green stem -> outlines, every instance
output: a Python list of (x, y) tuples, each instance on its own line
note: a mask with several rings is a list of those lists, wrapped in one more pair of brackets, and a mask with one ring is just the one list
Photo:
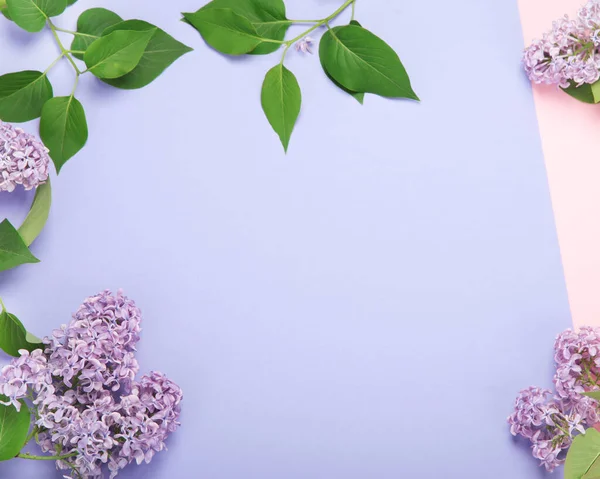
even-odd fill
[(74, 31), (64, 29), (54, 26), (55, 30), (64, 33), (70, 34), (76, 36), (81, 36), (93, 38), (99, 38), (98, 36)]
[(15, 457), (30, 460), (44, 460), (55, 461), (67, 459), (73, 457), (77, 455), (77, 453), (72, 453), (67, 455), (59, 456), (40, 456), (32, 455), (28, 453), (20, 453)]
[(76, 76), (75, 82), (73, 88), (73, 89), (70, 96), (72, 97), (70, 98), (74, 97), (76, 89), (77, 89), (78, 84), (80, 76), (80, 73), (77, 73)]
[(355, 14), (356, 0), (353, 0), (352, 5), (352, 9), (351, 20), (352, 22), (355, 18)]
[(80, 74), (82, 73), (77, 66), (74, 61), (69, 52), (63, 45), (57, 33), (57, 29), (54, 25), (50, 19), (47, 20), (49, 26), (56, 41), (60, 49), (62, 54), (67, 58), (77, 73)]
[(52, 63), (43, 73), (43, 75), (46, 75), (56, 64), (59, 60), (63, 58), (64, 54), (62, 52), (61, 55), (55, 59)]

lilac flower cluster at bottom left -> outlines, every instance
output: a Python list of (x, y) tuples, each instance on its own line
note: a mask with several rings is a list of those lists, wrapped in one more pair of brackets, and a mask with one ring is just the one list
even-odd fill
[(579, 331), (566, 330), (557, 337), (554, 349), (555, 353), (556, 371), (553, 382), (556, 390), (554, 394), (550, 390), (533, 387), (521, 391), (515, 402), (515, 410), (508, 419), (512, 435), (524, 437), (531, 442), (533, 456), (550, 472), (565, 462), (566, 453), (576, 434), (585, 434), (585, 429), (600, 423), (600, 404), (582, 393), (600, 389), (600, 328), (584, 327)]
[(70, 475), (64, 477), (98, 479), (104, 477), (104, 466), (108, 468), (111, 479), (123, 468), (134, 461), (138, 464), (151, 461), (155, 453), (164, 450), (167, 437), (179, 427), (180, 404), (183, 396), (181, 389), (161, 373), (153, 372), (136, 380), (139, 367), (134, 355), (135, 346), (139, 339), (141, 315), (135, 304), (120, 292), (114, 295), (107, 291), (87, 299), (75, 314), (70, 324), (54, 332), (51, 338), (45, 338), (45, 350), (38, 349), (30, 353), (25, 350), (0, 372), (0, 394), (8, 397), (8, 403), (19, 409), (21, 405), (20, 400), (33, 398), (31, 406), (37, 418), (35, 422), (37, 440), (43, 452), (63, 458), (57, 461), (57, 468), (70, 471)]

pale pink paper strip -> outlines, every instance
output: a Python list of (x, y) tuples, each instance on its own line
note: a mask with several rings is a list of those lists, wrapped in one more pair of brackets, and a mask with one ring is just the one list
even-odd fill
[[(535, 86), (533, 91), (551, 195), (573, 321), (575, 326), (589, 325), (600, 326), (600, 105), (586, 105), (575, 100), (551, 86)], [(573, 17), (586, 0), (519, 0), (519, 5), (525, 43), (529, 43), (551, 27), (552, 21), (566, 14)]]

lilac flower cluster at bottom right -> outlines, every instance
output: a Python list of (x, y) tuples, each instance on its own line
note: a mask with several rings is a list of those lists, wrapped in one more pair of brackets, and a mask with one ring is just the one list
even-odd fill
[(595, 400), (583, 395), (583, 393), (599, 389), (600, 373), (600, 328), (584, 327), (579, 331), (566, 330), (557, 337), (554, 349), (555, 353), (556, 371), (554, 377), (555, 393), (549, 390), (533, 387), (521, 391), (515, 402), (514, 412), (508, 419), (511, 433), (515, 436), (522, 436), (531, 442), (533, 455), (549, 472), (565, 462), (566, 452), (572, 443), (574, 435), (585, 434), (585, 429), (600, 424), (600, 404)]

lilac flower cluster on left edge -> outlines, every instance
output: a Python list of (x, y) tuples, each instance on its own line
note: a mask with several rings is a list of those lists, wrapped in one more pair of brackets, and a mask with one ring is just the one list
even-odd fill
[(573, 438), (577, 433), (585, 434), (585, 427), (592, 427), (600, 423), (600, 406), (597, 401), (582, 395), (582, 393), (598, 389), (600, 378), (600, 328), (583, 327), (578, 333), (568, 329), (557, 337), (554, 348), (555, 352), (556, 372), (554, 377), (555, 395), (550, 390), (533, 387), (521, 391), (515, 402), (515, 410), (508, 420), (512, 434), (522, 436), (531, 442), (533, 455), (549, 472), (564, 463), (566, 452), (572, 443)]
[(20, 400), (33, 396), (33, 405), (37, 418), (38, 442), (43, 452), (67, 458), (57, 461), (57, 468), (71, 471), (71, 476), (64, 477), (98, 479), (104, 477), (103, 469), (106, 464), (113, 479), (130, 462), (150, 462), (155, 453), (164, 450), (166, 438), (178, 428), (182, 390), (161, 373), (153, 372), (136, 381), (135, 377), (139, 367), (134, 355), (136, 343), (139, 339), (141, 314), (135, 304), (119, 291), (116, 296), (106, 291), (87, 299), (74, 315), (71, 323), (54, 332), (52, 337), (44, 340), (46, 350), (20, 351), (21, 355), (0, 372), (0, 394), (7, 396), (10, 404), (20, 410)]
[(523, 64), (529, 79), (536, 83), (555, 84), (567, 89), (572, 84), (577, 86), (594, 83), (600, 79), (600, 0), (591, 0), (579, 10), (577, 18), (573, 20), (566, 16), (555, 21), (551, 30), (543, 35), (542, 39), (535, 40), (525, 51), (523, 57)]

